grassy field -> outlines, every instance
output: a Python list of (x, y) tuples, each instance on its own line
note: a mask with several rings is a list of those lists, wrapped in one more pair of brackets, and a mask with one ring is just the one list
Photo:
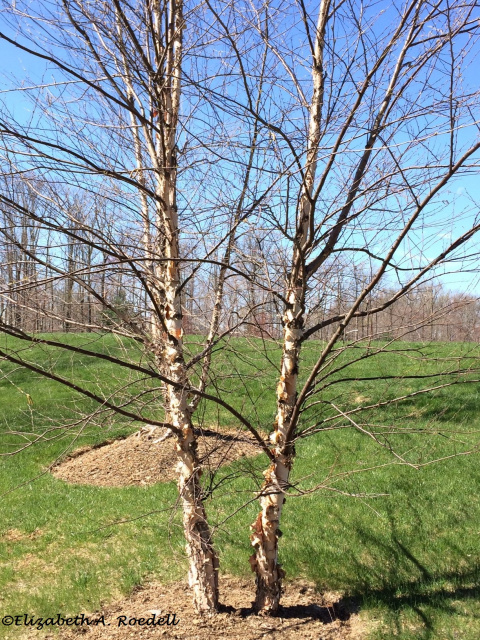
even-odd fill
[[(324, 490), (289, 499), (284, 512), (281, 556), (289, 579), (300, 575), (316, 582), (319, 588), (340, 591), (358, 602), (372, 638), (478, 639), (480, 635), (480, 469), (476, 453), (417, 468), (404, 465), (388, 451), (389, 445), (411, 462), (420, 463), (467, 450), (480, 441), (479, 384), (458, 384), (362, 414), (360, 424), (374, 425), (382, 446), (353, 427), (323, 431), (298, 441), (294, 480), (303, 491), (323, 483)], [(140, 425), (100, 413), (87, 423), (82, 417), (96, 406), (58, 383), (0, 361), (0, 452), (9, 453), (47, 429), (45, 438), (15, 455), (0, 456), (0, 606), (5, 613), (70, 614), (94, 610), (151, 577), (167, 581), (185, 577), (186, 567), (178, 513), (173, 508), (176, 492), (174, 483), (118, 489), (68, 485), (46, 473), (47, 466), (70, 449), (130, 433)], [(369, 357), (342, 369), (351, 355), (342, 353), (331, 364), (319, 397), (347, 409), (414, 392), (426, 384), (415, 375), (456, 369), (462, 361), (476, 367), (477, 347), (465, 344), (407, 345), (393, 345), (388, 353), (373, 355), (377, 345), (359, 348), (354, 354)], [(215, 353), (216, 390), (261, 429), (270, 429), (275, 411), (275, 377), (281, 353), (276, 345), (236, 338)], [(221, 476), (233, 475), (230, 484), (222, 484), (207, 505), (212, 522), (219, 525), (216, 539), (224, 572), (248, 576), (249, 526), (258, 508), (253, 502), (238, 510), (250, 497), (267, 459), (259, 455), (248, 474), (240, 461), (221, 471)], [(155, 384), (104, 361), (38, 346), (23, 355), (61, 376), (74, 378), (96, 393), (113, 393), (116, 401), (132, 398), (149, 384), (152, 393), (136, 400), (150, 417), (162, 417), (153, 399), (159, 394)], [(72, 334), (62, 339), (142, 363), (134, 344)], [(205, 404), (196, 418), (205, 424), (234, 425), (227, 411)], [(323, 403), (306, 412), (302, 424), (304, 428), (333, 414), (331, 406)], [(312, 341), (304, 348), (303, 371), (314, 361), (320, 345)], [(191, 338), (188, 348), (194, 353), (199, 345)], [(432, 379), (431, 384), (440, 384), (445, 379)]]

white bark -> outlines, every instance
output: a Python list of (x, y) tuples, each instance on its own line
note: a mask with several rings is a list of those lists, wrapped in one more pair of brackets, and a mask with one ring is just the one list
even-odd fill
[[(181, 304), (179, 292), (180, 276), (178, 264), (178, 233), (175, 206), (170, 207), (170, 219), (171, 241), (167, 242), (167, 252), (169, 258), (165, 272), (165, 311), (164, 320), (167, 333), (163, 355), (169, 378), (182, 386), (167, 385), (167, 398), (171, 423), (181, 435), (176, 435), (178, 486), (183, 509), (183, 521), (187, 552), (189, 559), (189, 582), (193, 592), (195, 608), (200, 612), (214, 612), (218, 605), (218, 560), (214, 550), (203, 504), (200, 480), (201, 471), (196, 451), (197, 445), (191, 421), (185, 388), (187, 380), (183, 352), (183, 334)], [(174, 203), (174, 188), (164, 190), (163, 196), (164, 201)]]
[(251, 543), (255, 550), (250, 559), (251, 568), (256, 574), (257, 587), (255, 605), (258, 612), (268, 614), (275, 613), (278, 609), (281, 595), (284, 572), (278, 560), (278, 540), (281, 534), (279, 527), (294, 454), (293, 433), (290, 418), (297, 398), (297, 381), (301, 338), (303, 333), (306, 278), (303, 262), (304, 252), (311, 240), (310, 233), (312, 225), (312, 195), (316, 170), (324, 90), (323, 56), (324, 36), (328, 15), (330, 0), (322, 0), (318, 17), (312, 74), (313, 82), (313, 93), (311, 105), (306, 160), (297, 224), (296, 244), (292, 259), (292, 267), (287, 294), (287, 305), (283, 315), (284, 337), (280, 379), (277, 386), (277, 412), (274, 431), (271, 435), (273, 461), (264, 474), (265, 479), (260, 496), (261, 510), (252, 526)]
[(210, 530), (207, 523), (200, 482), (201, 471), (197, 455), (197, 445), (187, 401), (187, 380), (183, 350), (183, 322), (180, 295), (180, 271), (179, 230), (176, 199), (176, 130), (178, 119), (180, 99), (180, 77), (182, 50), (183, 17), (181, 1), (170, 0), (168, 7), (168, 28), (166, 36), (167, 47), (165, 69), (160, 88), (161, 102), (158, 106), (158, 133), (154, 160), (157, 167), (157, 221), (158, 237), (157, 255), (165, 255), (165, 260), (156, 263), (156, 275), (163, 288), (162, 322), (157, 323), (154, 342), (160, 346), (157, 356), (173, 384), (167, 386), (166, 392), (169, 418), (176, 435), (178, 485), (183, 511), (183, 521), (189, 565), (189, 582), (193, 592), (195, 609), (200, 612), (214, 612), (218, 605), (218, 560), (213, 548)]

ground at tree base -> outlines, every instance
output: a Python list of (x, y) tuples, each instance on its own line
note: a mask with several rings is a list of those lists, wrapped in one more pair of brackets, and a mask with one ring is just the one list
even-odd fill
[[(91, 620), (104, 616), (106, 625), (83, 626), (70, 629), (62, 628), (59, 634), (36, 632), (21, 636), (16, 636), (15, 640), (26, 640), (33, 637), (55, 640), (121, 640), (133, 638), (166, 638), (180, 640), (207, 640), (228, 638), (234, 640), (280, 639), (285, 640), (362, 640), (366, 635), (365, 627), (354, 603), (343, 599), (339, 593), (318, 593), (313, 584), (304, 580), (286, 581), (280, 614), (272, 618), (254, 615), (251, 607), (255, 591), (254, 579), (220, 576), (221, 611), (217, 615), (201, 617), (194, 612), (191, 593), (187, 584), (182, 582), (168, 584), (152, 583), (137, 589), (126, 599), (107, 605), (99, 612), (86, 614)], [(78, 450), (51, 470), (54, 475), (67, 482), (115, 487), (150, 484), (175, 480), (175, 446), (173, 437), (155, 444), (156, 434), (140, 433), (95, 447), (86, 447)], [(248, 458), (259, 453), (259, 447), (246, 433), (233, 430), (222, 431), (222, 438), (210, 431), (199, 437), (199, 455), (209, 459), (209, 464), (215, 467), (243, 458), (249, 463)], [(177, 625), (148, 626), (139, 624), (118, 626), (120, 616), (148, 620), (155, 613), (157, 622), (160, 617), (176, 613)]]
[[(51, 640), (122, 640), (133, 638), (164, 638), (180, 640), (209, 640), (213, 639), (252, 640), (268, 639), (297, 640), (362, 640), (365, 636), (365, 629), (353, 603), (340, 598), (338, 594), (331, 593), (319, 594), (313, 585), (305, 581), (297, 580), (286, 584), (282, 607), (277, 617), (262, 617), (253, 614), (251, 608), (254, 585), (253, 580), (221, 576), (220, 581), (222, 611), (214, 616), (199, 616), (194, 613), (190, 591), (186, 583), (161, 584), (153, 583), (137, 589), (127, 598), (104, 607), (101, 612), (89, 614), (92, 619), (103, 615), (107, 626), (101, 625), (71, 629), (62, 628), (59, 635), (30, 632), (30, 636), (23, 636), (22, 640), (33, 637)], [(152, 617), (156, 613), (157, 617), (175, 613), (179, 624), (167, 626), (148, 627), (143, 625), (127, 626), (118, 626), (118, 617), (125, 616), (127, 620)]]

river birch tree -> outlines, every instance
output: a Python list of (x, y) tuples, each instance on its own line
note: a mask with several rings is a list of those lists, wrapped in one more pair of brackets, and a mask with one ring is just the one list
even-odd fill
[[(305, 420), (314, 406), (328, 405), (333, 415), (316, 418), (316, 433), (334, 417), (363, 430), (352, 417), (322, 397), (322, 391), (339, 371), (347, 369), (358, 359), (353, 350), (349, 364), (337, 364), (349, 343), (355, 349), (357, 342), (347, 334), (353, 319), (376, 316), (420, 283), (459, 265), (462, 257), (478, 258), (471, 242), (480, 227), (478, 215), (467, 201), (457, 203), (459, 223), (437, 243), (438, 227), (448, 228), (450, 220), (442, 215), (440, 200), (448, 198), (450, 184), (477, 168), (480, 143), (478, 132), (478, 83), (472, 79), (471, 68), (479, 24), (476, 4), (413, 1), (378, 9), (376, 5), (323, 0), (318, 4), (271, 7), (271, 25), (258, 30), (259, 40), (268, 42), (277, 73), (270, 103), (260, 115), (270, 131), (277, 158), (284, 155), (284, 189), (274, 216), (263, 216), (272, 229), (283, 230), (282, 244), (286, 249), (285, 304), (283, 312), (283, 351), (276, 393), (277, 413), (270, 438), (273, 460), (264, 473), (265, 480), (259, 497), (261, 509), (252, 527), (251, 541), (255, 550), (250, 560), (257, 582), (256, 609), (271, 614), (278, 610), (284, 573), (278, 560), (279, 527), (298, 437), (306, 437)], [(312, 307), (312, 292), (320, 295), (339, 256), (353, 273), (359, 256), (367, 257), (369, 276), (341, 313), (327, 312), (319, 322), (309, 322), (308, 312)], [(302, 369), (301, 351), (305, 341), (327, 326), (332, 331), (320, 350), (313, 368)], [(398, 285), (381, 304), (368, 308), (365, 303), (382, 282), (395, 279)], [(414, 258), (406, 259), (408, 241), (421, 242), (423, 247)], [(362, 428), (366, 435), (382, 443), (372, 428)], [(285, 38), (281, 27), (288, 24), (292, 39)], [(303, 71), (310, 60), (310, 75)]]
[[(46, 108), (42, 109), (41, 86), (35, 98), (38, 120), (25, 126), (3, 123), (5, 173), (12, 176), (24, 170), (26, 174), (38, 172), (38, 180), (51, 181), (54, 174), (65, 172), (73, 190), (86, 191), (99, 188), (99, 183), (87, 185), (81, 173), (94, 177), (107, 176), (115, 199), (123, 187), (138, 201), (138, 232), (136, 238), (128, 228), (125, 242), (113, 239), (99, 226), (92, 227), (91, 220), (75, 213), (57, 190), (42, 191), (41, 197), (61, 210), (41, 212), (35, 207), (26, 207), (16, 198), (14, 185), (11, 181), (3, 196), (3, 206), (36, 220), (44, 229), (67, 237), (68, 256), (64, 267), (59, 264), (58, 257), (38, 260), (66, 282), (66, 330), (72, 328), (73, 286), (78, 286), (116, 316), (119, 310), (111, 307), (104, 290), (95, 290), (90, 283), (92, 271), (99, 273), (106, 268), (98, 264), (92, 269), (77, 269), (72, 261), (75, 242), (105, 255), (112, 271), (128, 263), (130, 272), (144, 292), (148, 302), (143, 327), (123, 310), (119, 330), (140, 340), (153, 357), (163, 382), (164, 418), (157, 426), (164, 425), (176, 439), (178, 483), (189, 562), (189, 579), (197, 611), (216, 611), (218, 603), (218, 562), (206, 516), (200, 483), (201, 470), (188, 400), (188, 382), (183, 347), (183, 318), (181, 300), (181, 256), (177, 195), (177, 151), (183, 56), (183, 37), (186, 21), (182, 0), (142, 2), (131, 5), (117, 0), (95, 4), (66, 0), (53, 6), (41, 5), (37, 7), (4, 4), (12, 31), (17, 27), (26, 32), (26, 25), (45, 25), (45, 32), (37, 42), (4, 33), (3, 38), (39, 64), (45, 64), (62, 77), (49, 83)], [(70, 113), (66, 100), (54, 93), (61, 85), (82, 87), (84, 102), (76, 114)], [(4, 331), (27, 338), (20, 323), (3, 324)], [(51, 128), (47, 135), (41, 131), (49, 119)], [(17, 243), (19, 249), (28, 252), (27, 243)], [(98, 319), (90, 329), (100, 329)], [(93, 100), (93, 110), (87, 107), (88, 100)], [(131, 250), (138, 242), (134, 258)], [(51, 343), (62, 348), (59, 340)]]
[[(0, 38), (42, 67), (45, 78), (15, 89), (31, 97), (29, 116), (15, 118), (6, 104), (1, 120), (3, 179), (2, 201), (4, 248), (28, 258), (36, 277), (30, 282), (7, 282), (2, 293), (5, 311), (0, 330), (23, 342), (107, 360), (133, 376), (128, 389), (91, 388), (28, 359), (23, 348), (0, 350), (0, 357), (63, 384), (97, 403), (100, 411), (173, 433), (178, 455), (178, 483), (194, 601), (198, 612), (214, 612), (218, 606), (218, 561), (206, 515), (193, 416), (203, 402), (213, 404), (253, 435), (268, 464), (257, 492), (261, 509), (251, 527), (251, 565), (256, 577), (255, 610), (268, 615), (279, 611), (284, 573), (279, 560), (280, 525), (286, 494), (292, 491), (291, 475), (297, 440), (334, 426), (354, 428), (404, 464), (411, 462), (359, 416), (382, 405), (361, 400), (355, 409), (330, 400), (325, 391), (339, 382), (350, 382), (349, 367), (386, 350), (385, 335), (374, 330), (372, 320), (439, 276), (478, 265), (473, 242), (480, 225), (466, 177), (478, 169), (479, 84), (471, 73), (480, 20), (475, 2), (411, 0), (386, 6), (331, 0), (316, 2), (210, 2), (195, 5), (174, 0), (91, 2), (64, 0), (57, 3), (2, 2), (4, 24)], [(280, 340), (282, 356), (271, 394), (277, 409), (269, 424), (260, 423), (252, 397), (239, 408), (225, 395), (212, 370), (215, 351), (228, 335), (255, 336), (269, 365), (266, 342)], [(12, 309), (35, 313), (77, 331), (110, 332), (135, 342), (140, 356), (128, 359), (39, 334), (16, 320)], [(188, 308), (201, 307), (201, 345), (197, 352), (186, 354), (183, 295), (195, 291)], [(425, 376), (424, 388), (384, 402), (394, 403), (457, 381), (473, 371), (459, 366)], [(48, 310), (25, 296), (28, 287), (60, 292), (62, 283), (68, 312), (53, 304)], [(10, 229), (16, 215), (35, 229), (35, 252)], [(82, 292), (89, 298), (89, 321), (70, 311)], [(314, 364), (306, 365), (305, 342), (317, 337)], [(18, 197), (18, 181), (35, 196), (35, 208)], [(357, 341), (353, 323), (367, 323)]]

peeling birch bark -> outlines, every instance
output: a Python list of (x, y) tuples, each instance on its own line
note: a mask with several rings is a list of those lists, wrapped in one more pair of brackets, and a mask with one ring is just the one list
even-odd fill
[(280, 378), (277, 387), (277, 414), (275, 428), (270, 438), (275, 459), (263, 475), (265, 479), (260, 496), (261, 510), (251, 528), (251, 543), (255, 550), (250, 559), (251, 568), (256, 574), (256, 592), (255, 607), (258, 612), (264, 614), (273, 614), (278, 610), (282, 589), (282, 580), (285, 574), (278, 560), (278, 540), (281, 535), (279, 527), (294, 454), (294, 446), (289, 437), (290, 418), (296, 398), (298, 367), (300, 348), (299, 340), (302, 334), (303, 318), (302, 292), (293, 288), (287, 297), (290, 304), (284, 315), (284, 343)]
[(296, 425), (290, 422), (297, 398), (297, 382), (301, 341), (303, 333), (307, 279), (304, 264), (305, 252), (312, 242), (313, 218), (312, 197), (317, 163), (324, 90), (323, 52), (325, 31), (329, 12), (330, 0), (321, 0), (318, 19), (312, 72), (313, 90), (310, 112), (306, 160), (297, 217), (297, 227), (287, 294), (287, 303), (283, 315), (284, 334), (280, 377), (277, 387), (277, 413), (271, 438), (273, 461), (263, 475), (265, 479), (259, 498), (261, 510), (251, 528), (251, 543), (255, 550), (250, 559), (250, 565), (256, 576), (256, 588), (255, 609), (262, 614), (273, 614), (278, 611), (282, 590), (282, 580), (285, 574), (278, 560), (278, 542), (281, 532), (279, 527), (295, 451), (293, 443)]
[(214, 613), (218, 607), (218, 559), (213, 547), (212, 539), (203, 502), (200, 481), (201, 471), (197, 453), (197, 444), (192, 425), (190, 412), (187, 402), (187, 393), (184, 389), (187, 381), (183, 351), (182, 337), (183, 331), (180, 298), (178, 294), (179, 278), (179, 270), (176, 263), (172, 261), (167, 269), (168, 276), (165, 282), (167, 312), (164, 317), (167, 330), (167, 342), (164, 352), (164, 356), (170, 379), (174, 382), (181, 383), (181, 387), (167, 385), (169, 413), (171, 423), (181, 435), (176, 435), (178, 486), (183, 512), (183, 522), (187, 553), (189, 560), (189, 584), (193, 591), (194, 604), (197, 611), (201, 613)]
[[(159, 39), (156, 65), (163, 71), (158, 76), (157, 94), (159, 98), (154, 111), (158, 124), (154, 138), (145, 133), (146, 140), (150, 140), (149, 151), (156, 176), (156, 235), (154, 253), (161, 260), (152, 259), (156, 308), (152, 330), (152, 345), (159, 367), (174, 384), (167, 384), (165, 394), (166, 411), (176, 439), (178, 486), (183, 512), (183, 523), (189, 566), (189, 583), (192, 589), (195, 609), (200, 613), (214, 613), (218, 607), (218, 558), (213, 548), (211, 532), (207, 522), (200, 481), (201, 471), (186, 389), (188, 385), (183, 349), (183, 318), (180, 295), (181, 275), (179, 241), (179, 227), (176, 198), (177, 171), (176, 138), (179, 111), (182, 50), (182, 37), (184, 25), (182, 0), (169, 0), (165, 5), (156, 0), (154, 5), (155, 29)], [(168, 26), (162, 39), (162, 34), (165, 21)]]
[(186, 548), (189, 559), (189, 584), (193, 591), (195, 609), (201, 613), (214, 613), (218, 607), (218, 559), (213, 547), (211, 536), (202, 499), (202, 490), (200, 484), (201, 471), (199, 466), (197, 454), (197, 443), (194, 437), (192, 426), (185, 425), (182, 430), (182, 437), (177, 437), (176, 447), (178, 458), (177, 468), (178, 476), (178, 486), (183, 509), (183, 519), (184, 531), (187, 543)]

